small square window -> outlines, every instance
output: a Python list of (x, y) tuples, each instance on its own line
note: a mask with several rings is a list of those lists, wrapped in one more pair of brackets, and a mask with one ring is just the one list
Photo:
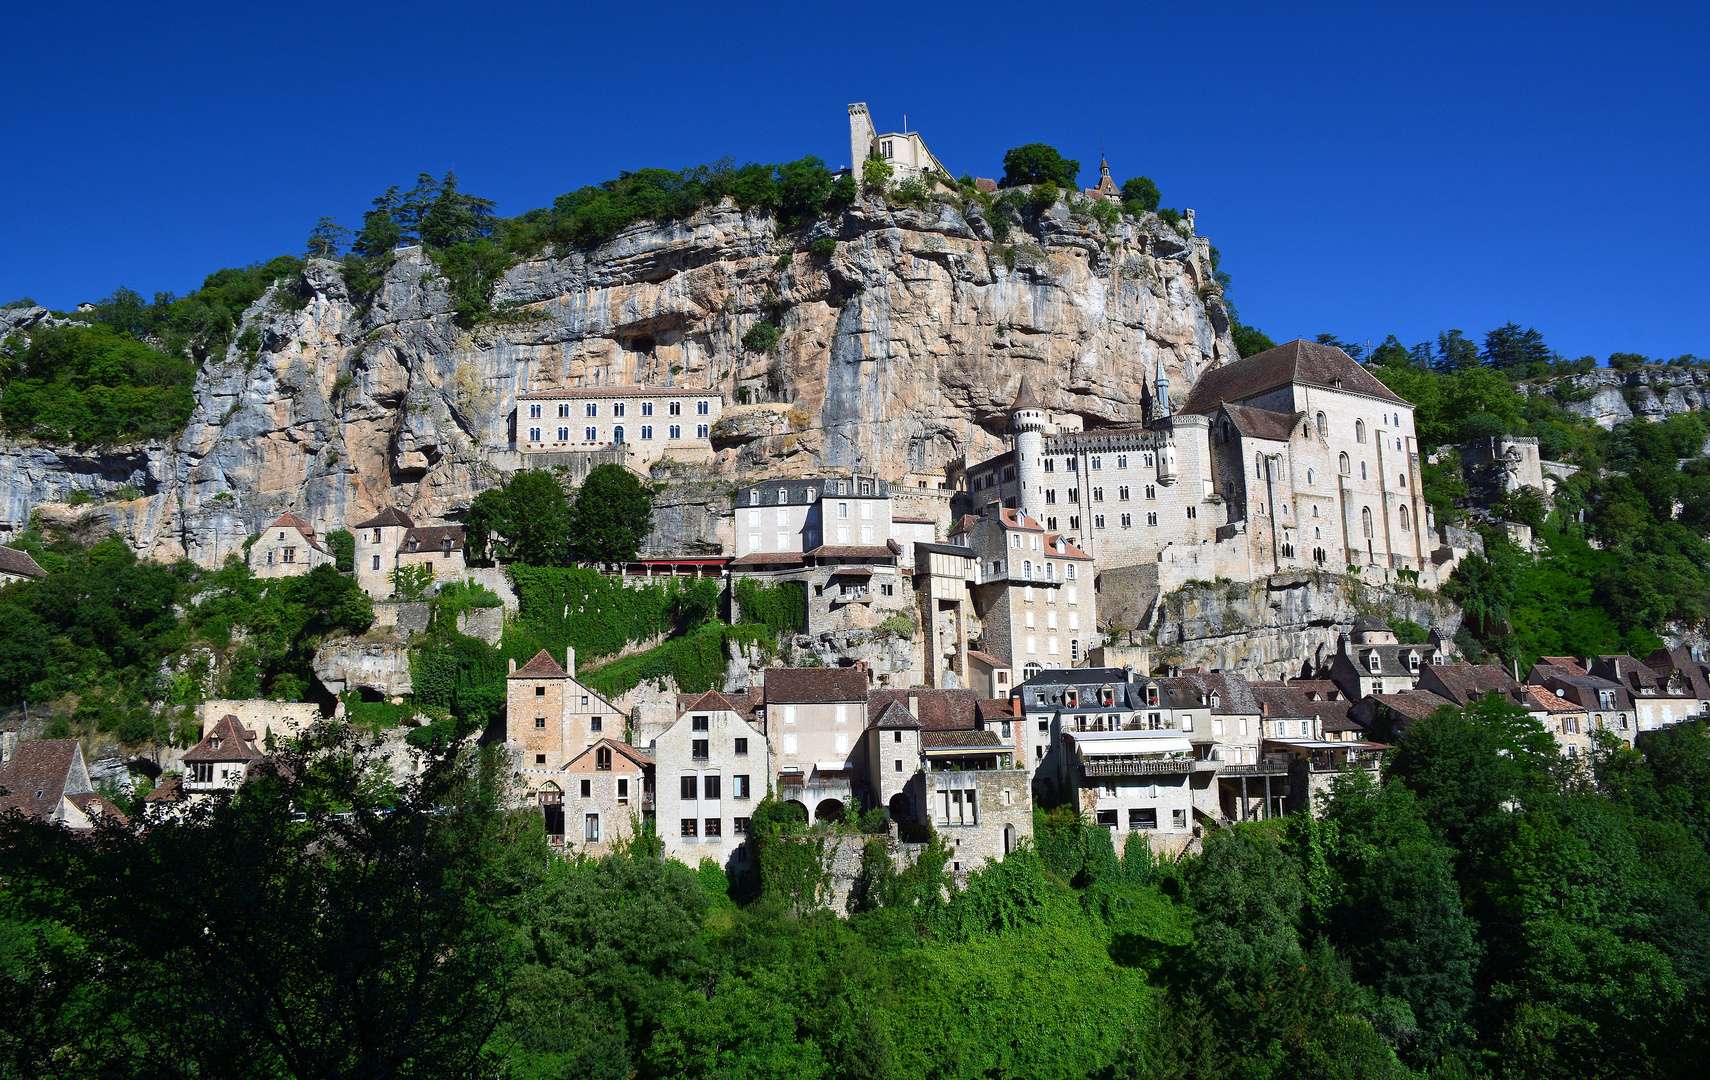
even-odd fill
[(540, 697), (545, 696), (546, 687), (537, 685), (535, 688), (535, 696)]
[(592, 716), (590, 719), (590, 732), (598, 732), (602, 731), (603, 718), (600, 716)]
[(704, 835), (709, 838), (714, 837), (720, 837), (722, 834), (722, 821), (718, 818), (706, 818), (704, 824)]
[(698, 833), (698, 819), (694, 818), (685, 818), (680, 820), (680, 835), (685, 838), (696, 837)]
[(581, 798), (586, 799), (591, 797), (591, 779), (585, 778), (580, 781), (579, 789)]
[(545, 729), (546, 725), (546, 721), (545, 717), (536, 717), (534, 725), (536, 729)]
[(738, 755), (746, 755), (748, 752), (748, 739), (745, 737), (734, 739), (734, 753)]
[(535, 754), (535, 764), (540, 765), (544, 765), (546, 762), (546, 754)]

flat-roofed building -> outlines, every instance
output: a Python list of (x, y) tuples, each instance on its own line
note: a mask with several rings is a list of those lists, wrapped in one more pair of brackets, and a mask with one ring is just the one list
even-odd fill
[(708, 389), (673, 387), (615, 386), (578, 388), (562, 387), (517, 394), (516, 449), (526, 454), (622, 451), (625, 464), (640, 472), (664, 457), (679, 461), (702, 461), (712, 458), (711, 429), (722, 413), (722, 394)]

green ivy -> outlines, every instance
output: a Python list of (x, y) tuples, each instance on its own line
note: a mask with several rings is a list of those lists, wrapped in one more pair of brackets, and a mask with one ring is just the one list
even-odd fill
[[(675, 579), (668, 582), (637, 587), (625, 585), (621, 579), (585, 569), (512, 565), (509, 569), (519, 601), (517, 642), (534, 645), (561, 657), (566, 646), (574, 647), (582, 659), (614, 655), (629, 645), (680, 629), (689, 629), (713, 617), (718, 607), (719, 582), (707, 579)], [(512, 634), (507, 632), (506, 648), (508, 653)]]
[(701, 692), (722, 686), (729, 643), (769, 645), (769, 636), (755, 628), (709, 623), (688, 634), (674, 638), (652, 649), (626, 657), (584, 674), (582, 682), (609, 698), (619, 696), (645, 682), (660, 684), (670, 677), (682, 692)]
[(751, 578), (743, 578), (736, 581), (734, 588), (735, 597), (740, 610), (739, 623), (764, 625), (776, 636), (798, 633), (806, 629), (806, 585), (800, 582), (784, 582), (771, 586), (766, 586)]

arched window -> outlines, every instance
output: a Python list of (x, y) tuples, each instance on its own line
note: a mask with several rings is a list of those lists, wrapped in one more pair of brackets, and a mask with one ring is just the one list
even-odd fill
[(1367, 463), (1363, 459), (1360, 465), (1360, 471), (1362, 480), (1367, 479)]
[(1410, 523), (1409, 510), (1406, 505), (1402, 505), (1399, 509), (1399, 522), (1401, 531), (1410, 531)]
[(1362, 519), (1363, 535), (1367, 538), (1372, 538), (1374, 534), (1372, 510), (1368, 506), (1362, 509)]
[(1328, 438), (1328, 426), (1327, 417), (1325, 413), (1321, 411), (1317, 413), (1316, 421), (1319, 436), (1323, 438)]
[(1255, 477), (1259, 479), (1263, 479), (1263, 462), (1262, 455), (1255, 454)]
[(1350, 475), (1351, 471), (1351, 460), (1348, 454), (1344, 452), (1339, 455), (1339, 465), (1340, 473), (1345, 476)]
[(1023, 667), (1024, 680), (1030, 680), (1038, 676), (1043, 670), (1041, 665), (1035, 662), (1031, 662)]
[(1402, 490), (1406, 490), (1408, 486), (1407, 474), (1401, 473), (1399, 476), (1399, 486)]
[(1309, 468), (1307, 471), (1307, 482), (1310, 487), (1314, 483), (1315, 475), (1314, 470)]
[(1023, 575), (1026, 580), (1031, 580), (1033, 576), (1033, 565), (1030, 560), (1024, 560)]
[(1356, 437), (1356, 441), (1362, 444), (1366, 442), (1366, 429), (1363, 420), (1356, 420), (1355, 431)]
[(619, 425), (614, 427), (614, 442), (620, 444), (624, 442), (624, 430), (623, 426)]
[(1226, 420), (1220, 426), (1220, 441), (1226, 443), (1230, 441), (1230, 426)]

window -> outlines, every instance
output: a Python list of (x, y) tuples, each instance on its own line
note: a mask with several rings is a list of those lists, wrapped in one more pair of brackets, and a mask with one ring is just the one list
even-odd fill
[(696, 837), (698, 832), (698, 819), (694, 818), (685, 818), (680, 820), (680, 836), (687, 838)]
[(1362, 480), (1368, 479), (1367, 464), (1363, 459), (1360, 464), (1360, 473)]
[(612, 408), (612, 415), (617, 418), (621, 418), (625, 416), (625, 404), (622, 402), (616, 402)]
[(1262, 480), (1264, 476), (1263, 467), (1263, 460), (1262, 455), (1255, 454), (1255, 477)]
[(653, 415), (653, 403), (649, 401), (645, 401), (641, 403), (641, 415), (644, 417), (649, 417)]
[(692, 717), (692, 730), (698, 732), (705, 732), (709, 730), (709, 717), (706, 715), (696, 715)]
[(616, 782), (616, 793), (618, 801), (621, 803), (627, 802), (629, 794), (629, 779), (619, 777)]
[(1189, 505), (1186, 509), (1186, 517), (1189, 519), (1197, 519), (1197, 507)]
[(593, 427), (586, 427), (584, 430), (584, 440), (590, 442), (597, 441), (597, 428)]
[(591, 780), (587, 778), (580, 779), (579, 791), (580, 797), (586, 799), (591, 797)]
[(750, 776), (746, 774), (737, 774), (732, 777), (733, 783), (732, 798), (744, 800), (751, 798), (751, 791)]
[(1056, 503), (1056, 489), (1048, 489), (1045, 493), (1045, 500), (1047, 504), (1052, 505)]
[(618, 425), (613, 428), (613, 441), (620, 444), (624, 442), (624, 426)]
[(711, 838), (720, 837), (722, 834), (722, 821), (718, 818), (707, 818), (704, 822), (704, 836)]
[(1186, 809), (1174, 809), (1172, 812), (1172, 829), (1179, 831), (1184, 831), (1187, 827), (1186, 814)]
[(721, 777), (715, 774), (703, 776), (703, 797), (710, 800), (721, 798)]
[[(194, 782), (207, 783), (213, 781), (213, 764), (209, 762), (198, 762), (193, 764), (193, 774), (192, 778)], [(544, 755), (541, 755), (537, 761), (539, 763), (544, 763)], [(37, 797), (41, 797), (40, 792)]]
[(1094, 515), (1094, 527), (1097, 529), (1102, 529), (1106, 528), (1104, 515)]
[(1130, 514), (1125, 513), (1121, 515), (1120, 522), (1122, 528), (1131, 528), (1132, 523)]
[(596, 843), (600, 841), (600, 829), (599, 814), (591, 813), (584, 816), (584, 830), (585, 842)]
[(1407, 474), (1402, 473), (1398, 475), (1399, 486), (1401, 490), (1406, 490), (1408, 486), (1408, 481)]
[(1366, 442), (1366, 428), (1363, 420), (1356, 420), (1355, 431), (1356, 441), (1362, 444)]
[(640, 431), (640, 438), (644, 441), (650, 441), (653, 437), (653, 430), (651, 425), (642, 425)]
[(733, 834), (740, 836), (750, 835), (751, 831), (751, 817), (735, 817), (733, 820)]
[(1321, 438), (1328, 438), (1328, 426), (1327, 417), (1325, 413), (1321, 411), (1317, 413), (1316, 420), (1318, 433)]
[(692, 740), (692, 754), (694, 758), (703, 760), (709, 757), (709, 740), (705, 739)]
[(1367, 538), (1372, 538), (1374, 535), (1373, 518), (1370, 507), (1364, 507), (1362, 510), (1362, 521), (1363, 535)]
[(709, 425), (700, 423), (697, 427), (697, 432), (696, 437), (704, 439), (709, 437)]
[(1108, 810), (1100, 810), (1096, 812), (1096, 816), (1097, 824), (1101, 827), (1115, 830), (1118, 826), (1118, 812), (1113, 809)]
[(1104, 496), (1102, 487), (1094, 487), (1092, 490), (1093, 501), (1102, 503)]
[(1119, 501), (1128, 501), (1130, 497), (1128, 486), (1119, 486)]
[(537, 685), (535, 688), (535, 696), (540, 697), (546, 696), (545, 695), (546, 688), (542, 685)]
[(1123, 454), (1118, 454), (1116, 461), (1116, 469), (1126, 469), (1128, 466), (1128, 462), (1127, 455)]
[(1307, 483), (1310, 487), (1315, 481), (1315, 471), (1309, 468), (1307, 471)]
[(1054, 472), (1054, 459), (1046, 458), (1043, 463), (1044, 465), (1044, 471), (1048, 473)]
[(696, 410), (697, 414), (704, 416), (710, 414), (710, 405), (708, 401), (703, 400), (697, 402)]
[(680, 797), (685, 800), (693, 800), (698, 799), (698, 776), (694, 774), (680, 776)]
[(596, 418), (598, 414), (597, 408), (597, 404), (589, 402), (585, 406), (585, 417), (590, 418)]
[(596, 747), (595, 754), (595, 763), (596, 771), (612, 771), (612, 752), (610, 747)]
[(1096, 471), (1101, 469), (1101, 457), (1095, 456), (1090, 459), (1090, 470)]
[(1157, 513), (1147, 513), (1147, 522), (1148, 526), (1156, 526), (1158, 523), (1158, 517)]
[(1155, 489), (1155, 485), (1145, 485), (1145, 499), (1152, 500), (1156, 498)]
[(669, 439), (676, 440), (681, 438), (681, 429), (680, 425), (669, 425)]
[(295, 547), (287, 547), (283, 549), (283, 562), (289, 564), (295, 562)]
[(1131, 808), (1128, 812), (1129, 830), (1157, 830), (1157, 813), (1155, 808), (1143, 808), (1135, 809)]
[(1348, 453), (1344, 452), (1339, 455), (1339, 470), (1342, 476), (1346, 476), (1351, 475), (1351, 460)]
[(559, 427), (557, 430), (557, 439), (561, 442), (569, 441), (569, 427)]
[(546, 764), (546, 754), (535, 754), (535, 764), (540, 765)]
[(530, 427), (528, 435), (529, 442), (537, 442), (541, 441), (541, 429), (537, 427)]
[(1401, 531), (1405, 532), (1410, 531), (1410, 525), (1409, 508), (1405, 505), (1399, 506), (1399, 524)]
[(748, 755), (748, 739), (745, 737), (734, 739), (734, 753), (738, 755)]
[(537, 419), (542, 416), (541, 405), (535, 404), (529, 407), (529, 419)]

